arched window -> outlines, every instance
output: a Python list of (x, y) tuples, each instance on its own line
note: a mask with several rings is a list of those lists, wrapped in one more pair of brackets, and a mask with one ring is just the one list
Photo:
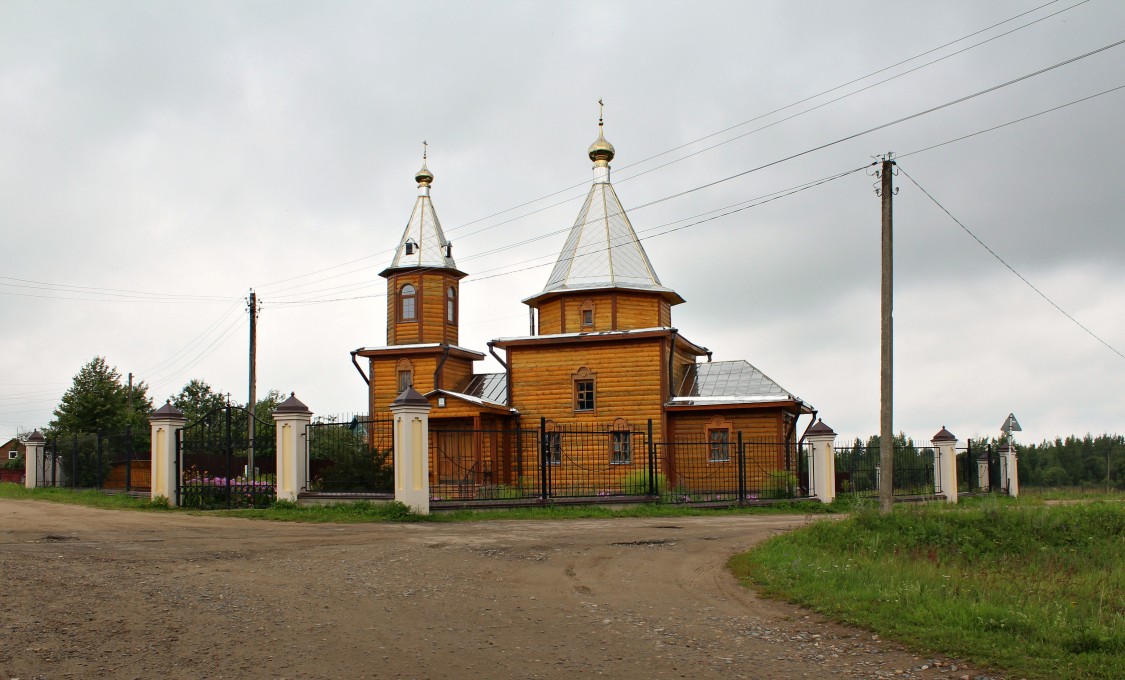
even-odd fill
[(457, 320), (456, 291), (454, 287), (450, 286), (447, 291), (446, 308), (447, 323), (451, 324), (456, 324)]
[(401, 288), (400, 295), (399, 313), (400, 321), (412, 321), (416, 320), (416, 290), (414, 286), (410, 284), (406, 284)]
[(732, 423), (721, 416), (714, 416), (706, 425), (707, 438), (709, 447), (709, 462), (729, 462), (731, 458), (730, 453), (732, 441)]
[(627, 465), (632, 463), (631, 432), (627, 421), (622, 418), (616, 418), (611, 428), (611, 438), (610, 463), (616, 465)]
[(396, 365), (396, 380), (397, 390), (396, 394), (400, 394), (408, 388), (413, 386), (414, 365), (410, 360), (403, 358), (398, 361)]
[(596, 411), (596, 374), (585, 367), (581, 367), (572, 376), (574, 396), (573, 401), (573, 408), (574, 412)]

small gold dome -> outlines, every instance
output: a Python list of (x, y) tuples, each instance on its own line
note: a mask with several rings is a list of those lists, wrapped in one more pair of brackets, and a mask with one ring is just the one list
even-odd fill
[(588, 154), (591, 160), (596, 162), (600, 160), (608, 162), (614, 158), (615, 152), (614, 146), (605, 139), (600, 126), (599, 127), (599, 136), (597, 140), (591, 144), (588, 150)]
[(415, 178), (418, 183), (427, 185), (431, 184), (434, 178), (433, 174), (428, 169), (424, 161), (422, 168), (416, 173)]

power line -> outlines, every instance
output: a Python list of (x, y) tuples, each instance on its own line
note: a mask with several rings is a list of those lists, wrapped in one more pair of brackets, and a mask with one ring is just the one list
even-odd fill
[(899, 171), (905, 176), (942, 211), (990, 254), (1044, 300), (1089, 335), (1124, 360), (1125, 355), (1100, 337), (1067, 312), (1016, 270), (990, 247), (986, 244), (961, 221), (954, 216), (950, 211), (935, 198), (899, 165)]
[[(56, 292), (79, 294), (100, 295), (108, 297), (125, 298), (132, 298), (127, 300), (105, 300), (108, 301), (151, 301), (174, 302), (224, 301), (232, 299), (228, 297), (160, 293), (122, 289), (85, 286), (38, 281), (6, 276), (0, 276), (0, 286)], [(97, 298), (57, 298), (61, 299), (78, 299), (94, 301), (103, 301)], [(0, 290), (0, 294), (17, 295), (21, 294)], [(57, 297), (27, 294), (23, 295), (33, 297)], [(3, 281), (16, 281), (20, 283), (7, 283)]]
[(936, 144), (896, 156), (902, 158), (934, 149), (1006, 127), (1017, 123), (1026, 121), (1046, 114), (1120, 90), (1125, 89), (1125, 85), (1118, 86), (1032, 114), (997, 125)]
[[(870, 166), (865, 165), (816, 180), (810, 181), (721, 208), (709, 210), (702, 213), (645, 229), (638, 232), (638, 239), (642, 241), (665, 235), (718, 219), (816, 187), (863, 170)], [(385, 297), (386, 293), (341, 298), (276, 302), (270, 304), (295, 306), (381, 297)], [(475, 275), (465, 279), (464, 283), (470, 283), (529, 270), (549, 265), (549, 261), (544, 263), (484, 276)], [(596, 254), (601, 251), (601, 247), (586, 246), (583, 252), (576, 252), (571, 260)], [(639, 235), (644, 233), (704, 216), (711, 216), (645, 236)], [(527, 263), (548, 256), (538, 256), (524, 261), (504, 265), (509, 266)], [(724, 211), (716, 215), (711, 214)]]
[[(617, 169), (620, 172), (780, 112), (864, 80), (978, 35), (1054, 4), (1060, 0), (1052, 0), (1043, 4), (948, 42), (813, 95), (688, 142), (684, 143)], [(876, 86), (1028, 27), (1089, 2), (1082, 0), (1073, 5), (1008, 31), (902, 73), (758, 129), (653, 168), (621, 179), (619, 183), (627, 181), (741, 138)], [(449, 234), (469, 226), (586, 185), (585, 181), (533, 199), (448, 229)], [(307, 273), (270, 282), (256, 287), (260, 290), (278, 284), (303, 278), (378, 257), (393, 252), (393, 248), (367, 255)], [(582, 197), (577, 195), (463, 235), (471, 236), (496, 227), (513, 222)]]
[[(1086, 3), (1091, 0), (1082, 0), (1076, 4), (956, 51), (835, 98), (829, 100), (723, 141), (627, 177), (619, 181), (624, 182), (701, 154), (788, 121), (891, 81), (907, 75), (1023, 29)], [(765, 114), (739, 125), (743, 125), (765, 117), (771, 114)], [(792, 107), (792, 105), (774, 111), (776, 112)]]
[[(954, 106), (1048, 72), (1123, 44), (1125, 39), (1107, 45), (1038, 70), (924, 110), (881, 124), (746, 170), (688, 189), (661, 197), (629, 208), (630, 211), (636, 211), (696, 192), (839, 144), (884, 129)], [(561, 229), (554, 232), (526, 239), (517, 245), (526, 244), (567, 230)], [(513, 247), (511, 243), (477, 255), (481, 256)], [(373, 295), (344, 298), (338, 298), (332, 301), (360, 299), (367, 297), (378, 297)], [(292, 301), (291, 304), (305, 301)]]

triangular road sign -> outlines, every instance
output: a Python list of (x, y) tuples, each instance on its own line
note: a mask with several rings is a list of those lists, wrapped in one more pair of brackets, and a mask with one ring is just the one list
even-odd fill
[(1010, 413), (1001, 428), (1002, 432), (1009, 433), (1016, 431), (1022, 431), (1022, 429), (1015, 417), (1014, 414)]

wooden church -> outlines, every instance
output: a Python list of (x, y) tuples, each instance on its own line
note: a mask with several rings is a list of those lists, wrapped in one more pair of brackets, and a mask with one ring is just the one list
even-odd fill
[(486, 353), (459, 345), (462, 270), (458, 268), (430, 197), (434, 177), (425, 164), (416, 174), (419, 195), (392, 261), (380, 274), (387, 280), (387, 346), (360, 348), (351, 353), (353, 363), (366, 358), (370, 413), (373, 418), (389, 417), (389, 404), (410, 386), (430, 401), (432, 484), (483, 487), (526, 483), (549, 472), (556, 483), (584, 479), (590, 493), (620, 493), (622, 483), (655, 459), (657, 471), (670, 487), (685, 486), (691, 479), (726, 479), (711, 487), (729, 486), (737, 461), (746, 467), (740, 474), (766, 476), (793, 471), (798, 418), (814, 409), (745, 360), (713, 361), (709, 349), (692, 341), (673, 324), (672, 308), (685, 300), (660, 280), (616, 194), (609, 175), (615, 148), (605, 139), (600, 119), (598, 137), (588, 149), (594, 179), (544, 288), (522, 301), (531, 308), (533, 335), (492, 339), (486, 348), (505, 369), (499, 373), (475, 373), (473, 367)]

